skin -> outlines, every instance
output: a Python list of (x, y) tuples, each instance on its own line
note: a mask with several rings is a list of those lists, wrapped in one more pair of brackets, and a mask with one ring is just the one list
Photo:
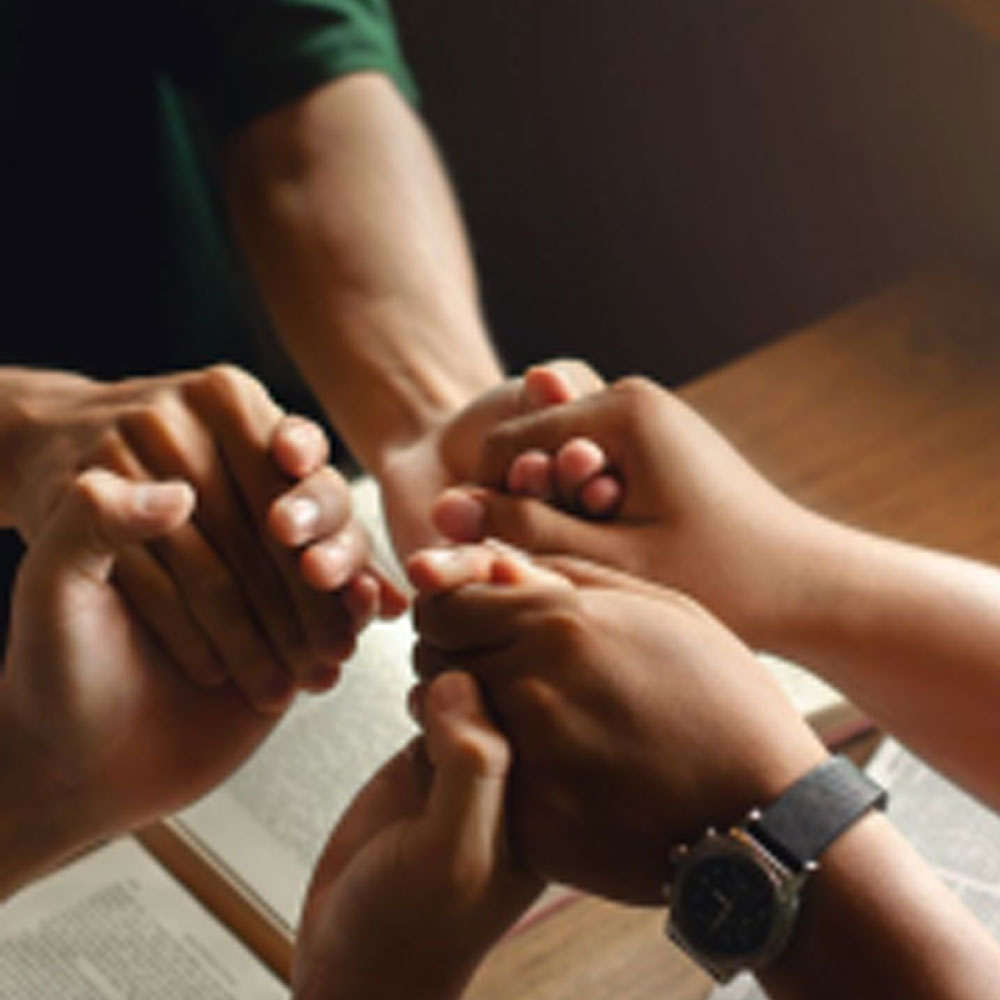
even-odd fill
[[(426, 678), (457, 667), (474, 674), (515, 749), (510, 808), (513, 842), (519, 855), (538, 872), (626, 901), (656, 905), (669, 875), (669, 847), (697, 836), (708, 826), (737, 822), (751, 805), (769, 802), (826, 754), (749, 650), (702, 608), (678, 594), (569, 557), (550, 560), (548, 569), (496, 548), (465, 547), (417, 554), (408, 566), (420, 593), (418, 665)], [(1000, 946), (950, 894), (882, 815), (870, 812), (827, 849), (807, 887), (801, 919), (784, 954), (759, 974), (765, 989), (777, 1000), (838, 997), (952, 1000), (987, 996), (1000, 975)]]
[(299, 931), (293, 984), (295, 1000), (394, 1000), (403, 995), (418, 1000), (458, 1000), (480, 959), (539, 893), (542, 883), (515, 863), (507, 847), (503, 812), (510, 755), (507, 743), (492, 724), (473, 680), (453, 671), (438, 678), (426, 693), (423, 710), (424, 737), (387, 762), (352, 803), (332, 834), (313, 877)]
[[(428, 512), (435, 493), (473, 468), (474, 451), (461, 431), (453, 433), (452, 419), (478, 396), (503, 384), (503, 373), (486, 334), (470, 255), (453, 195), (425, 129), (390, 81), (378, 73), (357, 73), (337, 80), (251, 123), (227, 143), (222, 162), (224, 184), (236, 230), (260, 292), (284, 343), (330, 419), (361, 464), (377, 476), (383, 488), (394, 540), (401, 554), (434, 536)], [(501, 407), (493, 420), (515, 412)]]
[(388, 614), (401, 610), (401, 596), (368, 564), (369, 542), (351, 516), (346, 482), (327, 464), (328, 446), (324, 433), (310, 422), (284, 414), (257, 381), (237, 368), (223, 366), (203, 371), (107, 384), (68, 374), (20, 369), (0, 371), (0, 438), (4, 462), (0, 480), (2, 524), (16, 527), (31, 547), (49, 516), (85, 468), (103, 468), (137, 481), (177, 477), (190, 483), (198, 495), (196, 516), (153, 544), (132, 547), (116, 561), (115, 581), (131, 610), (189, 676), (210, 686), (231, 679), (258, 710), (280, 713), (297, 685), (324, 690), (336, 680), (340, 662), (351, 652), (357, 628), (383, 605)]
[[(428, 510), (441, 487), (468, 478), (486, 428), (523, 409), (521, 380), (504, 380), (483, 325), (468, 248), (447, 180), (424, 128), (387, 78), (375, 73), (357, 73), (333, 81), (257, 119), (227, 140), (219, 167), (235, 231), (279, 335), (310, 381), (328, 416), (363, 465), (380, 479), (394, 539), (401, 553), (435, 537)], [(0, 524), (17, 528), (28, 544), (78, 472), (96, 466), (139, 480), (179, 475), (195, 486), (199, 499), (196, 521), (153, 546), (137, 546), (118, 559), (115, 580), (138, 621), (151, 630), (190, 675), (209, 685), (231, 676), (258, 710), (280, 713), (296, 686), (322, 691), (333, 683), (360, 627), (375, 612), (398, 613), (402, 599), (368, 563), (368, 542), (352, 519), (346, 485), (326, 464), (326, 444), (283, 435), (283, 415), (262, 386), (244, 372), (224, 367), (107, 385), (67, 373), (7, 368), (0, 373)]]
[(434, 516), (444, 533), (464, 542), (490, 534), (536, 553), (575, 553), (681, 590), (698, 600), (755, 648), (770, 650), (813, 668), (890, 731), (989, 804), (1000, 808), (1000, 776), (992, 765), (1000, 752), (994, 714), (1000, 699), (1000, 674), (994, 652), (1000, 642), (1000, 572), (984, 564), (882, 538), (836, 523), (798, 505), (767, 482), (714, 429), (674, 395), (646, 380), (630, 379), (574, 403), (515, 419), (497, 428), (486, 441), (480, 474), (483, 482), (501, 485), (516, 457), (534, 449), (554, 456), (564, 443), (582, 436), (600, 448), (624, 492), (610, 521), (587, 520), (534, 499), (486, 489), (452, 490), (439, 500)]
[[(114, 562), (131, 544), (160, 538), (192, 518), (194, 491), (180, 481), (138, 484), (98, 469), (77, 476), (39, 533), (20, 570), (15, 591), (11, 640), (0, 684), (0, 800), (8, 805), (0, 817), (0, 900), (84, 848), (174, 810), (206, 791), (247, 757), (275, 724), (230, 688), (208, 688), (193, 683), (133, 621), (111, 581)], [(333, 831), (315, 872), (304, 909), (296, 959), (296, 997), (378, 1000), (402, 995), (437, 1000), (457, 998), (485, 952), (534, 899), (543, 884), (512, 859), (503, 822), (510, 748), (490, 720), (476, 684), (468, 675), (452, 673), (437, 679), (426, 694), (423, 715), (425, 736), (387, 762), (357, 797)]]
[(40, 531), (20, 569), (16, 583), (9, 642), (0, 687), (0, 799), (9, 805), (0, 821), (0, 896), (4, 896), (82, 848), (175, 810), (212, 788), (249, 755), (276, 723), (276, 717), (257, 712), (233, 686), (209, 687), (195, 683), (134, 619), (111, 580), (115, 560), (135, 543), (160, 538), (191, 520), (195, 494), (185, 482), (133, 483), (102, 470), (89, 470), (73, 481)]

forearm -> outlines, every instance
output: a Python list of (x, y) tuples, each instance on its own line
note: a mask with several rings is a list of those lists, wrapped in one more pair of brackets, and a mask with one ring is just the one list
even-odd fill
[(231, 141), (224, 158), (226, 185), (235, 224), (266, 305), (286, 345), (326, 411), (361, 463), (377, 469), (387, 447), (412, 439), (500, 378), (500, 367), (485, 334), (470, 257), (456, 207), (434, 149), (420, 123), (388, 80), (375, 74), (359, 74), (333, 82), (298, 102), (258, 120)]
[(887, 540), (820, 520), (797, 559), (803, 573), (794, 606), (771, 638), (772, 648), (817, 670), (883, 725), (947, 773), (994, 806), (1000, 808), (1000, 779), (993, 764), (1000, 756), (1000, 734), (995, 723), (1000, 702), (1000, 668), (995, 651), (1000, 647), (1000, 571), (976, 562)]
[(883, 816), (871, 813), (829, 848), (805, 892), (799, 923), (783, 956), (759, 977), (773, 1000), (906, 1000), (918, 996), (927, 1000), (975, 1000), (991, 994), (1000, 978), (1000, 947), (942, 883)]

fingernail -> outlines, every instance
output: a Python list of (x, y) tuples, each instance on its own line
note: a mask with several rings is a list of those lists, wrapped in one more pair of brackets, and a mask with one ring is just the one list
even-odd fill
[(310, 448), (321, 442), (322, 431), (313, 424), (303, 419), (299, 418), (294, 420), (290, 419), (282, 430), (283, 435), (286, 441), (297, 447)]
[(180, 504), (184, 502), (188, 495), (193, 496), (193, 492), (188, 484), (183, 482), (158, 482), (137, 484), (135, 494), (135, 503), (140, 513), (150, 516), (155, 516), (175, 511)]
[(442, 548), (424, 550), (421, 554), (421, 558), (433, 569), (446, 571), (462, 564), (463, 557), (461, 551), (457, 549)]
[(322, 563), (324, 575), (330, 585), (346, 576), (350, 569), (348, 553), (343, 543), (338, 539), (315, 547), (315, 551)]
[(320, 516), (320, 509), (316, 501), (308, 497), (298, 496), (285, 499), (280, 506), (283, 515), (298, 536), (305, 535), (313, 531), (318, 523)]

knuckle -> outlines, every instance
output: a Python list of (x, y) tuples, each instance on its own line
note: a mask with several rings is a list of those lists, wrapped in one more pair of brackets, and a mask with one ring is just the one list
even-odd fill
[(648, 406), (650, 402), (661, 394), (662, 390), (649, 377), (638, 375), (630, 375), (617, 380), (612, 387), (612, 392), (628, 405), (639, 407)]
[(194, 373), (184, 386), (183, 392), (186, 398), (197, 408), (226, 408), (237, 404), (247, 396), (258, 384), (255, 378), (243, 369), (231, 363), (219, 363)]

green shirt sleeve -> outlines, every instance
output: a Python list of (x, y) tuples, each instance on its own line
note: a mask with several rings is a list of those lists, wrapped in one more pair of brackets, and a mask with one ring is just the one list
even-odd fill
[(181, 0), (168, 47), (168, 66), (178, 83), (199, 101), (215, 134), (226, 135), (258, 116), (276, 108), (341, 75), (362, 70), (385, 72), (409, 100), (416, 101), (416, 88), (401, 54), (388, 0)]

